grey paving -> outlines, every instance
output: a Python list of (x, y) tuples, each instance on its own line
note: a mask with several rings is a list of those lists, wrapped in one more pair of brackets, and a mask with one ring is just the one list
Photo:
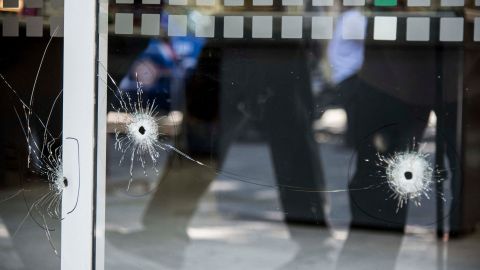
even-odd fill
[[(445, 269), (466, 270), (479, 268), (480, 233), (444, 242), (437, 240), (432, 226), (423, 226), (425, 219), (432, 219), (424, 213), (433, 213), (434, 202), (426, 201), (422, 209), (412, 207), (409, 212), (409, 225), (405, 234), (374, 231), (349, 230), (348, 225), (350, 217), (348, 195), (344, 192), (329, 195), (330, 204), (329, 227), (301, 226), (287, 226), (284, 221), (276, 190), (245, 183), (221, 173), (217, 175), (201, 198), (191, 218), (182, 211), (164, 212), (159, 216), (158, 227), (145, 225), (144, 218), (146, 209), (151, 199), (151, 195), (137, 197), (126, 194), (125, 189), (128, 178), (128, 165), (118, 166), (119, 155), (109, 146), (109, 170), (107, 200), (107, 214), (106, 269), (320, 269)], [(13, 234), (27, 212), (20, 196), (0, 205), (0, 269), (60, 269), (60, 260), (52, 252), (42, 230), (31, 219), (27, 220), (14, 238)], [(275, 179), (268, 147), (263, 143), (235, 143), (230, 150), (222, 170), (239, 174), (264, 184), (275, 184)], [(323, 143), (320, 148), (327, 189), (341, 189), (346, 187), (353, 166), (354, 152), (337, 144)], [(140, 170), (135, 170), (136, 179), (130, 193), (140, 194), (150, 191), (156, 187), (159, 177), (150, 169), (145, 177)], [(215, 175), (207, 168), (197, 168), (180, 163), (176, 173), (195, 176), (191, 181), (199, 180), (203, 174)], [(60, 233), (58, 226), (53, 236), (59, 249)], [(10, 194), (12, 190), (2, 190), (0, 199)], [(166, 153), (160, 163), (165, 164), (168, 158)], [(183, 201), (179, 198), (177, 202), (181, 211)]]

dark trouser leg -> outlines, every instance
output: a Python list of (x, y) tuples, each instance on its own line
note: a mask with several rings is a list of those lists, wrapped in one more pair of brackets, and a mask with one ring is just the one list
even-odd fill
[[(186, 85), (186, 117), (185, 115), (187, 150), (181, 149), (191, 156), (208, 165), (210, 167), (204, 167), (175, 154), (170, 158), (163, 176), (145, 215), (145, 223), (154, 225), (167, 224), (168, 219), (177, 219), (176, 223), (169, 225), (175, 227), (177, 231), (185, 233), (189, 220), (196, 210), (202, 196), (216, 176), (216, 169), (220, 168), (226, 156), (228, 148), (238, 132), (238, 127), (243, 118), (238, 109), (238, 97), (235, 93), (239, 93), (239, 86), (230, 84), (240, 72), (242, 77), (245, 69), (239, 69), (234, 56), (224, 55), (219, 69), (217, 63), (204, 65), (200, 62), (198, 71)], [(211, 78), (223, 78), (220, 82)], [(204, 154), (209, 153), (208, 157)]]
[(319, 153), (319, 147), (314, 138), (312, 127), (312, 117), (313, 109), (309, 73), (301, 49), (290, 56), (291, 52), (280, 53), (286, 58), (276, 57), (274, 66), (267, 75), (271, 87), (271, 96), (265, 103), (265, 117), (263, 123), (270, 145), (281, 201), (286, 221), (290, 222), (321, 223), (325, 222), (324, 212), (325, 204), (324, 193), (320, 192), (325, 190), (324, 182)]
[[(463, 233), (474, 229), (463, 222), (462, 211), (462, 197), (463, 193), (462, 188), (463, 186), (461, 174), (462, 172), (459, 161), (460, 157), (458, 153), (457, 145), (458, 135), (457, 117), (458, 115), (457, 110), (458, 108), (456, 103), (450, 103), (444, 105), (444, 113), (443, 117), (445, 130), (437, 130), (437, 136), (441, 136), (444, 141), (444, 147), (448, 163), (444, 168), (446, 168), (445, 172), (441, 174), (445, 177), (450, 177), (451, 183), (451, 195), (452, 199), (450, 209), (443, 209), (444, 216), (449, 216), (449, 230), (452, 235)], [(444, 217), (437, 217), (438, 221), (443, 223)], [(441, 200), (441, 198), (437, 198), (437, 200)]]
[(399, 151), (405, 151), (414, 147), (414, 142), (421, 139), (426, 123), (420, 119), (428, 119), (429, 109), (410, 105), (393, 97), (387, 95), (363, 83), (357, 89), (356, 102), (356, 117), (355, 128), (358, 132), (355, 139), (357, 150), (357, 167), (349, 186), (353, 226), (370, 227), (374, 228), (402, 230), (406, 222), (407, 206), (399, 208), (395, 199), (391, 198), (392, 191), (385, 181), (385, 169), (377, 165), (379, 161), (377, 153), (387, 157)]
[(294, 105), (284, 109), (284, 112), (277, 111), (275, 118), (271, 119), (268, 131), (268, 135), (278, 184), (281, 202), (286, 220), (294, 222), (321, 223), (325, 221), (323, 212), (324, 204), (323, 194), (315, 191), (320, 191), (325, 190), (318, 149), (318, 146), (314, 139), (310, 124), (306, 115), (301, 116), (304, 110), (299, 103), (298, 108)]

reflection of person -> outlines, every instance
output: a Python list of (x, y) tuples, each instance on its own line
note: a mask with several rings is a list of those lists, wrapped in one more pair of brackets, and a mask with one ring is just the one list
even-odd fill
[[(439, 60), (446, 57), (451, 58), (454, 53), (444, 53), (435, 51), (435, 47), (428, 44), (421, 46), (417, 44), (405, 43), (398, 41), (388, 44), (376, 41), (366, 44), (364, 62), (358, 74), (358, 79), (356, 83), (350, 86), (355, 94), (352, 100), (355, 105), (352, 114), (356, 115), (352, 124), (354, 132), (353, 142), (358, 154), (355, 173), (349, 187), (353, 189), (371, 186), (383, 181), (381, 176), (385, 174), (384, 168), (377, 166), (378, 154), (388, 156), (396, 152), (411, 150), (418, 147), (417, 143), (422, 140), (423, 135), (430, 112), (435, 109), (437, 114), (443, 115), (434, 104), (443, 103), (445, 100), (436, 100), (436, 94), (439, 90), (453, 92), (457, 91), (455, 85), (457, 80), (456, 76), (444, 76), (445, 69)], [(397, 210), (396, 200), (388, 199), (389, 193), (388, 187), (361, 191), (350, 191), (352, 214), (352, 226), (399, 230), (402, 231), (406, 222), (407, 205)], [(444, 144), (449, 132), (454, 132), (454, 128), (447, 131), (438, 125), (437, 143)], [(399, 21), (400, 28), (406, 21)], [(447, 153), (450, 160), (453, 153)], [(439, 164), (444, 164), (440, 157)]]
[[(208, 74), (202, 68), (212, 68), (214, 60), (210, 58), (203, 58), (208, 62), (205, 66), (200, 60), (198, 76), (194, 76), (187, 89), (187, 131), (201, 119), (213, 120), (210, 125), (219, 126), (218, 156), (221, 164), (227, 151), (245, 120), (254, 122), (263, 133), (270, 146), (282, 204), (286, 220), (292, 222), (323, 223), (323, 198), (317, 193), (309, 193), (293, 191), (287, 186), (293, 186), (308, 190), (323, 190), (323, 181), (318, 150), (311, 127), (313, 108), (305, 48), (302, 44), (288, 44), (274, 48), (269, 44), (264, 45), (254, 44), (238, 46), (230, 46), (222, 49), (222, 56), (213, 72), (219, 72), (219, 74)], [(220, 87), (220, 104), (211, 104), (216, 99), (209, 99), (207, 104), (202, 102), (209, 95), (213, 87)], [(192, 155), (205, 150), (196, 143), (195, 139), (187, 135)], [(162, 206), (152, 203), (148, 213), (155, 214), (156, 208)], [(210, 106), (219, 106), (217, 111), (211, 110)], [(220, 78), (219, 82), (211, 78)], [(217, 125), (214, 119), (219, 119)], [(158, 193), (162, 192), (161, 185)]]
[[(257, 123), (270, 145), (277, 181), (280, 186), (296, 186), (309, 190), (323, 190), (323, 178), (320, 166), (318, 147), (314, 139), (311, 127), (313, 106), (305, 50), (304, 46), (296, 44), (273, 47), (269, 44), (262, 46), (224, 49), (223, 54), (220, 113), (222, 135), (220, 148), (222, 160), (226, 150), (236, 134), (231, 133), (242, 119), (247, 118)], [(281, 187), (279, 193), (286, 221), (310, 222), (324, 222), (322, 197), (318, 194), (293, 191)], [(245, 68), (238, 69), (239, 65)]]
[(366, 30), (366, 19), (358, 9), (349, 9), (341, 13), (341, 14), (337, 20), (335, 30), (332, 39), (329, 43), (328, 50), (328, 58), (332, 71), (332, 80), (334, 84), (339, 84), (354, 76), (359, 71), (363, 64), (364, 58), (364, 39), (346, 39), (345, 37), (361, 36), (364, 37)]
[[(321, 193), (293, 191), (289, 186), (307, 190), (325, 190), (317, 146), (311, 128), (313, 108), (305, 46), (299, 41), (274, 46), (270, 42), (232, 45), (218, 49), (218, 44), (204, 49), (195, 72), (186, 87), (186, 136), (187, 148), (185, 153), (211, 166), (221, 167), (229, 147), (242, 129), (242, 123), (249, 121), (257, 125), (270, 146), (284, 217), (287, 222), (318, 224), (324, 224), (324, 200)], [(198, 206), (199, 200), (215, 176), (213, 171), (197, 165), (187, 160), (173, 158), (169, 163), (144, 217), (144, 223), (147, 228), (155, 229), (164, 228), (168, 231), (174, 230), (174, 235), (181, 239), (187, 239), (186, 232), (189, 220)], [(214, 155), (216, 161), (208, 160), (204, 154)]]
[[(186, 36), (164, 37), (160, 38), (150, 39), (147, 47), (138, 55), (126, 74), (122, 79), (119, 86), (124, 91), (135, 93), (137, 92), (137, 83), (141, 82), (145, 100), (155, 100), (158, 110), (164, 113), (171, 110), (181, 110), (184, 105), (183, 100), (184, 83), (195, 69), (197, 61), (205, 42), (204, 38), (196, 38), (188, 35)], [(168, 28), (168, 13), (163, 11), (161, 15), (161, 30), (166, 32)]]
[[(418, 104), (405, 97), (411, 92), (423, 93), (426, 101), (433, 96), (429, 95), (434, 86), (432, 79), (434, 74), (429, 74), (432, 58), (430, 53), (416, 58), (417, 51), (412, 53), (409, 49), (401, 50), (394, 44), (374, 45), (362, 40), (346, 49), (351, 54), (356, 55), (359, 66), (351, 65), (355, 70), (345, 68), (340, 61), (333, 62), (334, 80), (339, 81), (335, 76), (335, 71), (341, 69), (355, 72), (347, 73), (350, 77), (340, 77), (339, 89), (344, 93), (346, 110), (348, 117), (348, 133), (347, 142), (355, 148), (357, 154), (356, 158), (355, 171), (349, 184), (350, 206), (352, 216), (351, 227), (358, 227), (374, 229), (403, 231), (406, 220), (407, 206), (397, 209), (397, 201), (389, 197), (391, 193), (386, 185), (377, 186), (385, 180), (385, 169), (379, 166), (379, 154), (388, 156), (398, 151), (412, 150), (412, 146), (421, 139), (427, 122), (417, 119), (427, 119), (431, 108), (431, 100), (426, 104)], [(359, 231), (351, 231), (339, 257), (337, 266), (339, 270), (356, 268), (360, 267), (386, 269), (394, 268), (402, 240), (398, 235), (375, 234)], [(362, 265), (352, 264), (351, 256), (370, 256), (372, 251), (362, 245), (366, 237), (376, 243), (389, 242), (388, 247), (382, 247), (382, 258), (374, 262), (374, 266), (366, 262)], [(342, 41), (330, 44), (329, 53), (341, 50)], [(410, 78), (418, 75), (418, 69), (423, 69), (428, 73), (415, 80)], [(370, 30), (365, 24), (363, 29), (366, 37)], [(407, 85), (405, 78), (412, 80), (411, 85)], [(365, 191), (364, 187), (375, 187)], [(381, 85), (376, 83), (381, 80)], [(332, 56), (342, 55), (338, 53)], [(330, 59), (335, 60), (331, 55)]]
[(328, 59), (331, 69), (332, 74), (331, 78), (339, 97), (347, 112), (347, 145), (353, 145), (353, 138), (355, 133), (354, 129), (355, 115), (354, 110), (355, 104), (354, 100), (355, 92), (355, 86), (358, 82), (358, 78), (357, 74), (363, 65), (364, 57), (364, 38), (354, 39), (348, 39), (344, 38), (356, 36), (361, 37), (365, 37), (367, 23), (366, 19), (358, 9), (346, 9), (338, 18), (332, 40), (328, 44)]
[[(226, 152), (246, 121), (256, 124), (266, 139), (270, 147), (281, 203), (286, 222), (320, 224), (324, 222), (324, 201), (321, 193), (292, 191), (288, 186), (292, 186), (307, 190), (324, 190), (323, 179), (317, 144), (314, 139), (311, 127), (313, 108), (306, 49), (302, 42), (292, 41), (282, 44), (267, 42), (259, 43), (230, 44), (218, 50), (218, 44), (205, 48), (197, 66), (198, 70), (187, 85), (186, 92), (186, 134), (188, 145), (187, 153), (200, 160), (205, 161), (201, 154), (214, 151), (220, 167), (225, 158)], [(169, 166), (147, 210), (144, 220), (147, 227), (156, 227), (164, 225), (171, 216), (162, 216), (162, 213), (181, 213), (185, 222), (176, 224), (176, 230), (185, 232), (189, 218), (193, 213), (201, 196), (215, 176), (211, 171), (187, 161), (178, 161), (182, 163), (182, 168)], [(211, 144), (212, 138), (218, 142)]]
[[(353, 124), (355, 132), (354, 141), (357, 151), (357, 169), (350, 184), (351, 189), (359, 188), (377, 184), (382, 181), (381, 175), (385, 174), (384, 169), (377, 166), (379, 153), (385, 156), (416, 147), (415, 143), (421, 140), (433, 101), (432, 91), (435, 86), (434, 79), (433, 58), (429, 49), (405, 50), (399, 50), (393, 45), (379, 47), (372, 45), (366, 47), (365, 61), (354, 89), (356, 93), (354, 97), (354, 114), (356, 118)], [(386, 200), (389, 194), (387, 188), (379, 188), (361, 192), (351, 191), (352, 222), (353, 226), (362, 226), (403, 230), (406, 220), (407, 206), (397, 210), (396, 200)], [(411, 98), (412, 93), (422, 93), (423, 99)]]
[[(419, 149), (417, 143), (422, 140), (430, 113), (433, 109), (437, 116), (435, 149), (436, 153), (435, 162), (431, 164), (432, 168), (442, 171), (445, 158), (448, 159), (451, 176), (453, 201), (450, 219), (450, 230), (458, 229), (456, 222), (458, 218), (455, 204), (460, 195), (458, 191), (461, 184), (456, 168), (458, 163), (454, 149), (457, 131), (457, 103), (459, 71), (454, 63), (459, 63), (460, 55), (457, 49), (442, 50), (430, 43), (406, 43), (399, 40), (383, 44), (378, 41), (366, 42), (364, 62), (358, 73), (358, 81), (351, 87), (355, 94), (353, 98), (355, 119), (354, 124), (354, 144), (357, 150), (356, 170), (349, 186), (352, 217), (352, 227), (359, 227), (392, 230), (403, 232), (406, 223), (408, 204), (397, 210), (397, 201), (389, 197), (392, 193), (388, 186), (358, 191), (353, 190), (384, 182), (385, 168), (377, 167), (378, 155), (388, 156), (396, 152)], [(349, 269), (360, 266), (349, 263), (351, 256), (368, 256), (372, 253), (359, 244), (366, 238), (373, 239), (378, 235), (360, 231), (352, 231), (344, 245), (337, 269)], [(395, 267), (402, 240), (401, 236), (383, 234), (381, 241), (389, 245), (382, 248), (382, 258), (373, 266), (381, 269), (391, 269)], [(426, 223), (444, 222), (444, 218), (450, 213), (444, 212), (439, 217), (435, 215), (434, 203), (422, 203), (421, 212)], [(444, 203), (435, 191), (436, 186), (432, 186), (433, 192), (429, 193), (430, 199), (437, 202), (437, 208)], [(405, 21), (399, 20), (399, 30), (404, 26)]]
[[(333, 37), (328, 46), (328, 58), (332, 73), (332, 82), (347, 113), (347, 127), (346, 142), (358, 151), (356, 169), (349, 187), (353, 190), (370, 186), (375, 186), (382, 178), (376, 177), (381, 175), (376, 164), (377, 153), (386, 154), (404, 150), (413, 144), (412, 138), (421, 138), (424, 126), (415, 128), (411, 120), (415, 118), (415, 111), (412, 106), (386, 93), (384, 89), (372, 86), (370, 78), (364, 76), (364, 69), (371, 70), (371, 65), (383, 56), (383, 52), (376, 54), (374, 50), (369, 50), (365, 56), (366, 49), (365, 40), (367, 32), (367, 19), (359, 10), (350, 8), (343, 11), (337, 21)], [(397, 213), (393, 201), (385, 201), (385, 190), (363, 190), (361, 191), (351, 191), (352, 225), (382, 228), (392, 228), (392, 223), (397, 223), (393, 227), (402, 228), (406, 213), (404, 209)], [(384, 78), (385, 66), (376, 70), (378, 77)], [(395, 80), (386, 84), (391, 87)], [(381, 51), (386, 48), (374, 48)], [(379, 217), (384, 221), (379, 221), (375, 217)], [(391, 65), (398, 64), (398, 60)], [(389, 61), (381, 62), (383, 65)], [(390, 72), (400, 72), (396, 70)], [(374, 217), (370, 217), (371, 212)]]

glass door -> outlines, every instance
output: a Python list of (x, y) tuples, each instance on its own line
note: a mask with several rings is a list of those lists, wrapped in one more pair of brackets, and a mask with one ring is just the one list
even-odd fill
[(381, 0), (102, 0), (98, 1), (0, 0), (0, 88), (4, 95), (1, 108), (0, 195), (0, 269), (331, 269), (478, 269), (479, 224), (479, 138), (480, 6), (479, 1)]
[[(474, 116), (476, 97), (480, 32), (478, 3), (470, 1), (353, 1), (168, 0), (117, 0), (101, 6), (102, 23), (109, 23), (102, 34), (108, 44), (98, 68), (99, 84), (106, 88), (108, 99), (106, 118), (105, 269), (305, 269), (316, 268), (341, 269), (362, 268), (401, 269), (415, 265), (422, 269), (458, 268), (475, 269), (480, 263), (475, 257), (469, 257), (472, 247), (480, 245), (475, 228), (480, 218), (474, 208), (480, 204), (474, 193), (480, 189), (474, 178), (479, 169), (468, 160), (479, 155), (474, 138), (479, 123)], [(461, 240), (447, 241), (458, 236), (467, 236)]]

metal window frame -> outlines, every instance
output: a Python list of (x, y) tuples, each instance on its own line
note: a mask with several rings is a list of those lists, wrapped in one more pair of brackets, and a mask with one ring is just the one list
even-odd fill
[[(106, 87), (105, 83), (106, 71), (102, 71), (98, 66), (98, 61), (106, 63), (108, 31), (105, 31), (107, 24), (107, 17), (101, 14), (108, 13), (108, 0), (67, 0), (64, 6), (64, 28), (63, 107), (63, 172), (65, 177), (71, 180), (68, 188), (63, 193), (62, 209), (61, 256), (61, 269), (75, 270), (98, 269), (104, 269), (105, 188), (106, 146)], [(74, 204), (76, 209), (68, 214)], [(78, 141), (78, 148), (75, 142)]]

